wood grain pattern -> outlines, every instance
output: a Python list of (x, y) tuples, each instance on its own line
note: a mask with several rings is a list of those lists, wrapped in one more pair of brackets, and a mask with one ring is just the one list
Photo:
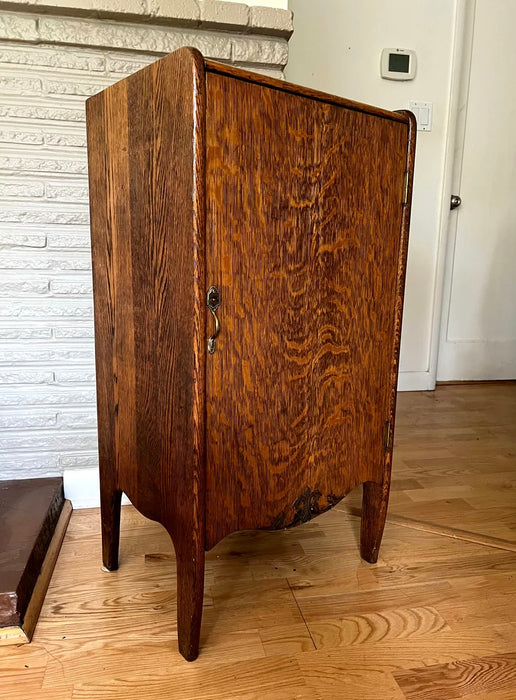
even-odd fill
[(394, 676), (398, 684), (403, 691), (407, 700), (444, 700), (463, 697), (469, 695), (507, 689), (514, 689), (516, 685), (516, 653), (510, 653), (493, 656), (461, 661), (412, 671), (395, 672)]
[(446, 622), (437, 610), (431, 606), (415, 607), (414, 608), (390, 609), (362, 614), (355, 614), (322, 620), (310, 624), (310, 631), (315, 644), (316, 648), (333, 648), (341, 646), (372, 644), (390, 642), (395, 639), (406, 638), (425, 637), (430, 634), (437, 634), (450, 629)]
[(224, 64), (205, 58), (206, 69), (211, 73), (232, 77), (258, 85), (262, 85), (279, 91), (302, 96), (311, 100), (333, 105), (387, 119), (391, 121), (396, 121), (407, 123), (407, 112), (403, 111), (393, 112), (371, 105), (359, 102), (311, 88), (302, 86), (261, 74), (249, 71), (228, 64)]
[(320, 102), (308, 103), (304, 97), (215, 73), (207, 73), (207, 176), (208, 232), (207, 280), (221, 289), (221, 331), (215, 354), (207, 360), (207, 547), (233, 530), (262, 527), (282, 527), (304, 520), (334, 504), (359, 482), (372, 481), (382, 484), (385, 458), (384, 434), (386, 421), (393, 417), (391, 401), (398, 369), (392, 374), (393, 343), (400, 323), (403, 281), (407, 228), (402, 226), (402, 195), (404, 175), (408, 167), (408, 119), (403, 123)]
[[(392, 113), (207, 62), (196, 49), (182, 49), (89, 99), (87, 109), (94, 284), (103, 549), (104, 568), (117, 569), (121, 494), (124, 490), (141, 513), (162, 523), (172, 537), (176, 553), (180, 652), (189, 660), (197, 656), (203, 596), (204, 552), (232, 531), (250, 528), (281, 528), (301, 523), (333, 507), (357, 483), (370, 482), (364, 493), (368, 523), (363, 534), (362, 556), (375, 562), (385, 522), (392, 440), (385, 440), (385, 424), (393, 419), (410, 197), (403, 201), (405, 177), (412, 178), (414, 147), (413, 118), (406, 113)], [(206, 288), (214, 283), (221, 289), (223, 330), (214, 355), (207, 356), (206, 339), (213, 332), (206, 316)]]
[(365, 482), (363, 486), (361, 528), (361, 557), (371, 563), (376, 563), (385, 524), (390, 493), (397, 393), (397, 384), (401, 338), (401, 330), (404, 296), (410, 215), (410, 205), (412, 194), (415, 153), (416, 124), (414, 116), (410, 112), (400, 111), (408, 120), (408, 133), (409, 145), (406, 155), (406, 194), (406, 206), (403, 207), (394, 306), (394, 326), (392, 334), (392, 341), (388, 419), (385, 425), (386, 431), (385, 459), (381, 483)]
[(120, 492), (124, 490), (142, 513), (164, 524), (172, 537), (180, 565), (178, 612), (182, 621), (181, 650), (186, 657), (196, 656), (202, 603), (204, 561), (204, 344), (199, 340), (205, 324), (204, 294), (203, 75), (200, 53), (185, 48), (87, 100), (93, 269), (94, 274), (99, 440), (104, 536), (104, 562), (107, 569), (116, 569)]

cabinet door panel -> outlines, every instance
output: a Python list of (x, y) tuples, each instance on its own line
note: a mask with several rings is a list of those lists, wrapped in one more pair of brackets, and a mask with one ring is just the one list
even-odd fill
[[(207, 355), (206, 512), (208, 548), (232, 530), (283, 526), (301, 521), (330, 506), (361, 481), (383, 481), (385, 423), (388, 418), (392, 385), (396, 285), (400, 247), (403, 179), (406, 168), (408, 129), (406, 124), (215, 73), (207, 73), (207, 153), (207, 284), (219, 287), (221, 332), (213, 355)], [(208, 317), (207, 337), (214, 321)]]

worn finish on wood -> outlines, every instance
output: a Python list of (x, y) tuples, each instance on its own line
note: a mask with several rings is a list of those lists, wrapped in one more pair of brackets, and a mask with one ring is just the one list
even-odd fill
[(40, 572), (64, 504), (63, 481), (61, 477), (49, 478), (1, 481), (0, 486), (0, 628), (21, 627)]
[(32, 639), (39, 616), (52, 575), (71, 516), (73, 508), (70, 500), (65, 500), (44, 560), (41, 567), (32, 595), (23, 620), (22, 627), (28, 642)]
[(44, 559), (36, 579), (23, 619), (18, 625), (7, 627), (0, 627), (0, 646), (29, 643), (32, 639), (45, 597), (60, 550), (72, 512), (72, 506), (70, 500), (65, 500), (62, 508)]
[(119, 571), (104, 575), (99, 566), (100, 522), (98, 510), (73, 513), (32, 644), (0, 648), (1, 700), (124, 698), (145, 699), (198, 700), (293, 700), (356, 700), (404, 700), (409, 684), (402, 689), (393, 675), (433, 674), (431, 689), (440, 698), (450, 697), (455, 685), (464, 700), (515, 700), (516, 682), (511, 677), (507, 655), (516, 653), (514, 578), (516, 574), (515, 553), (462, 540), (391, 523), (391, 514), (419, 507), (427, 521), (440, 493), (471, 481), (468, 512), (454, 499), (447, 505), (448, 520), (465, 515), (460, 529), (487, 533), (514, 512), (514, 490), (516, 486), (516, 390), (516, 386), (442, 387), (435, 392), (399, 394), (391, 505), (379, 561), (371, 567), (358, 558), (359, 517), (350, 517), (344, 509), (349, 498), (360, 504), (360, 487), (329, 512), (299, 528), (278, 532), (247, 532), (232, 534), (207, 554), (205, 605), (202, 633), (202, 652), (196, 664), (187, 664), (172, 648), (178, 633), (175, 625), (176, 583), (173, 551), (166, 531), (128, 507), (122, 507), (121, 550), (123, 561)]
[[(414, 148), (413, 117), (407, 113), (392, 113), (205, 61), (196, 50), (182, 49), (90, 99), (87, 110), (94, 284), (103, 543), (104, 566), (111, 571), (118, 567), (120, 495), (123, 490), (143, 514), (162, 523), (172, 537), (178, 561), (179, 650), (190, 660), (197, 655), (203, 594), (204, 553), (230, 532), (250, 528), (280, 528), (304, 522), (334, 506), (355, 484), (373, 482), (382, 488), (382, 501), (371, 500), (368, 510), (376, 548), (380, 542), (387, 500), (392, 440), (385, 440), (385, 425), (393, 422), (410, 198), (403, 202), (406, 177), (411, 188)], [(220, 331), (214, 354), (207, 354), (207, 338), (213, 334), (213, 317), (206, 314), (206, 290), (213, 284), (221, 291)]]

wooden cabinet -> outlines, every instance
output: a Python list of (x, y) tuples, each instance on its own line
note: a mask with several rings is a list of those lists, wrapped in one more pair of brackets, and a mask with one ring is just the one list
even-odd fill
[(392, 113), (208, 61), (193, 49), (181, 49), (87, 100), (87, 110), (97, 361), (97, 382), (104, 566), (111, 570), (117, 568), (121, 491), (146, 516), (162, 523), (171, 535), (177, 557), (179, 650), (189, 660), (197, 657), (203, 597), (204, 553), (229, 533), (241, 529), (281, 528), (301, 523), (333, 506), (354, 487), (364, 483), (361, 552), (366, 561), (376, 561), (385, 519), (389, 488), (415, 130), (413, 118), (409, 112)]

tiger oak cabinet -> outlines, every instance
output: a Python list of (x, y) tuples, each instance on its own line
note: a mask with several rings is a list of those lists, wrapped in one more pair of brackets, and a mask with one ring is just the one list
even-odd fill
[(399, 350), (416, 126), (411, 113), (385, 111), (206, 60), (195, 50), (184, 47), (87, 100), (91, 225), (94, 286), (103, 563), (109, 571), (118, 567), (121, 492), (125, 492), (139, 511), (164, 525), (173, 540), (177, 562), (178, 649), (188, 661), (197, 658), (203, 598), (205, 552), (233, 531), (258, 528), (279, 529), (302, 523), (334, 506), (349, 490), (363, 483), (361, 557), (375, 563), (384, 527), (389, 491)]

